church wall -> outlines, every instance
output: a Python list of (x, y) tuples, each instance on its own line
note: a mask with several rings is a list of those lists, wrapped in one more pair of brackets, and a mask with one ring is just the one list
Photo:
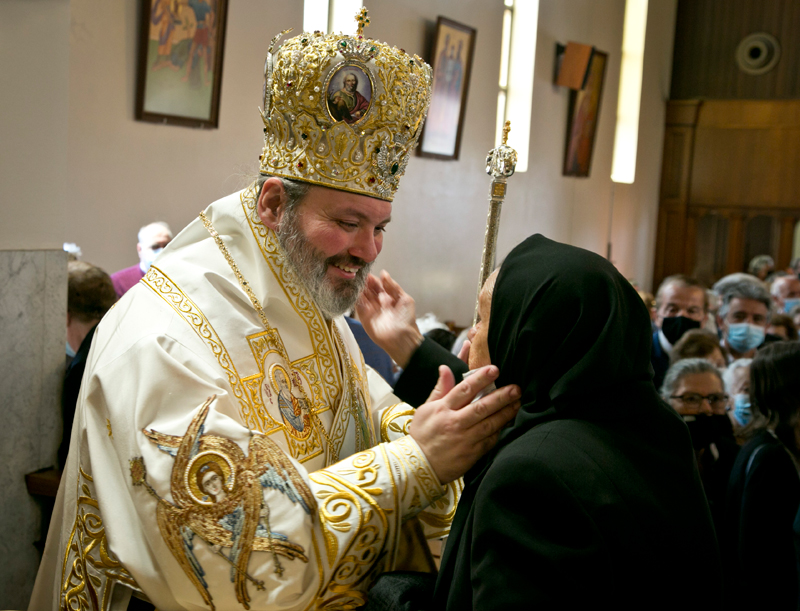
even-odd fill
[(0, 224), (0, 250), (13, 249), (60, 248), (68, 198), (65, 186), (67, 145), (70, 0), (3, 0), (0, 4), (0, 106), (0, 209), (3, 215)]
[[(610, 180), (625, 0), (540, 0), (528, 171), (511, 177), (502, 215), (498, 241), (498, 261), (523, 239), (535, 232), (606, 255), (612, 184)], [(422, 17), (433, 22), (439, 13), (477, 28), (476, 68), (470, 86), (461, 157), (457, 162), (414, 158), (395, 204), (393, 221), (378, 266), (388, 269), (416, 299), (419, 312), (431, 311), (464, 325), (471, 321), (485, 224), (489, 180), (482, 167), (485, 154), (493, 145), (501, 27), (499, 9), (475, 3), (430, 2)], [(650, 3), (645, 59), (636, 182), (632, 185), (616, 185), (612, 230), (612, 259), (623, 274), (648, 287), (651, 282), (664, 123), (665, 102), (669, 86), (676, 1)], [(609, 55), (591, 172), (587, 179), (561, 176), (570, 92), (552, 85), (555, 44), (571, 40), (592, 44)], [(411, 0), (401, 13), (408, 22), (416, 23), (421, 7)], [(514, 146), (514, 125), (508, 142)]]
[[(138, 2), (104, 3), (99, 0), (72, 0), (69, 90), (69, 212), (63, 239), (80, 243), (85, 258), (111, 272), (134, 263), (137, 227), (155, 219), (167, 220), (177, 231), (214, 199), (240, 187), (255, 169), (261, 141), (260, 121), (255, 108), (260, 103), (262, 59), (268, 39), (283, 26), (302, 27), (302, 3), (243, 1), (230, 4), (223, 74), (219, 130), (200, 130), (138, 122), (133, 120), (137, 47)], [(504, 255), (520, 240), (536, 231), (605, 254), (611, 188), (610, 173), (625, 0), (541, 0), (531, 130), (531, 161), (528, 172), (512, 177), (499, 236), (499, 255)], [(431, 311), (465, 325), (471, 317), (485, 221), (488, 180), (483, 167), (486, 152), (493, 146), (502, 3), (473, 0), (402, 0), (371, 5), (370, 35), (426, 56), (436, 18), (440, 13), (479, 30), (459, 161), (413, 158), (394, 206), (394, 215), (376, 269), (386, 268), (417, 298), (419, 311)], [(647, 284), (651, 273), (657, 187), (663, 125), (663, 98), (660, 75), (646, 75), (641, 125), (652, 139), (639, 149), (640, 175), (634, 187), (616, 187), (613, 259), (625, 274)], [(551, 85), (555, 41), (588, 42), (610, 53), (591, 177), (584, 179), (561, 177), (569, 93)], [(653, 3), (645, 65), (668, 76), (675, 2)]]
[(229, 2), (218, 129), (205, 130), (135, 121), (134, 112), (138, 50), (139, 1), (109, 2), (102, 0), (71, 0), (69, 179), (70, 209), (64, 235), (81, 245), (85, 259), (111, 272), (137, 263), (136, 244), (138, 227), (155, 220), (167, 221), (176, 233), (211, 202), (249, 183), (247, 177), (257, 172), (263, 137), (263, 127), (257, 108), (262, 105), (263, 65), (270, 38), (286, 27), (302, 28), (302, 2), (243, 0)]
[[(800, 25), (800, 3), (782, 0), (738, 0), (732, 3), (721, 0), (681, 0), (678, 7), (671, 95), (671, 99), (797, 99), (800, 95), (800, 48), (796, 34)], [(775, 37), (780, 45), (780, 59), (772, 71), (759, 75), (748, 75), (739, 69), (735, 59), (738, 45), (745, 36), (763, 31)]]

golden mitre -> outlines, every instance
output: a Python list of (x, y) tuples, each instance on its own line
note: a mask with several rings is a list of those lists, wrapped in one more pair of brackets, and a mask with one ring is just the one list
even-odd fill
[(273, 39), (266, 61), (263, 119), (265, 137), (259, 172), (391, 201), (421, 132), (430, 101), (432, 77), (431, 67), (417, 56), (363, 36), (363, 27), (369, 23), (365, 10), (356, 15), (359, 26), (357, 35), (304, 33), (288, 40), (275, 49), (280, 34)]

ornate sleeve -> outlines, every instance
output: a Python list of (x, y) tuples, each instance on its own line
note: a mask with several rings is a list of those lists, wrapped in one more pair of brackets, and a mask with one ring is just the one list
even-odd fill
[[(401, 439), (408, 435), (415, 408), (401, 401), (392, 393), (391, 388), (375, 371), (368, 369), (368, 373), (375, 430), (379, 431), (380, 439), (385, 442)], [(459, 478), (445, 486), (445, 494), (436, 499), (418, 515), (426, 539), (433, 539), (448, 536), (452, 522), (463, 487), (463, 480)]]

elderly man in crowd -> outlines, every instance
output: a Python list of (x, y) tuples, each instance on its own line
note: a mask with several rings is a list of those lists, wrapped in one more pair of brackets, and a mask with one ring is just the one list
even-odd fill
[[(74, 424), (73, 442), (30, 609), (126, 609), (132, 592), (161, 609), (340, 609), (361, 607), (374, 577), (388, 570), (435, 571), (424, 537), (446, 535), (461, 487), (457, 479), (496, 443), (499, 431), (519, 410), (520, 387), (508, 386), (470, 402), (499, 375), (496, 366), (486, 366), (456, 386), (451, 370), (442, 367), (437, 387), (416, 411), (400, 401), (364, 362), (342, 314), (353, 306), (380, 251), (398, 183), (419, 136), (430, 96), (431, 70), (421, 59), (379, 42), (337, 34), (304, 33), (269, 51), (262, 119), (265, 136), (259, 178), (247, 188), (211, 204), (169, 246), (144, 277), (97, 327)], [(324, 120), (325, 96), (316, 94), (339, 71), (356, 61), (382, 92), (405, 91), (385, 107), (369, 108), (358, 132), (345, 122)], [(344, 140), (353, 143), (349, 154), (337, 157), (335, 144)], [(295, 78), (297, 65), (308, 69), (302, 80)]]
[(166, 223), (159, 221), (141, 227), (138, 234), (137, 252), (140, 260), (138, 264), (111, 274), (111, 279), (118, 297), (123, 295), (144, 277), (155, 259), (173, 238), (172, 231)]
[(770, 290), (774, 304), (776, 313), (790, 313), (794, 307), (800, 305), (800, 280), (796, 275), (785, 274), (774, 279), (771, 285)]
[(651, 361), (654, 371), (654, 385), (659, 389), (670, 364), (670, 354), (674, 346), (688, 330), (700, 328), (707, 314), (708, 304), (705, 288), (696, 280), (684, 275), (673, 275), (664, 279), (658, 289), (656, 296), (656, 317), (655, 324), (656, 330), (653, 335)]
[(769, 323), (772, 300), (769, 292), (764, 284), (755, 277), (745, 274), (732, 274), (723, 278), (715, 284), (714, 289), (720, 296), (721, 302), (717, 315), (717, 323), (722, 335), (722, 341), (729, 354), (729, 362), (741, 358), (753, 358), (757, 349), (765, 340), (767, 327)]

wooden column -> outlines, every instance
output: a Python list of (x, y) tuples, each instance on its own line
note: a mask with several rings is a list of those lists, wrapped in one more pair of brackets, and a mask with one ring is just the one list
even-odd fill
[(700, 107), (702, 102), (698, 100), (690, 101), (670, 101), (667, 106), (660, 200), (653, 282), (654, 290), (667, 275), (684, 272), (688, 246), (686, 242), (687, 208), (688, 203), (695, 130)]

